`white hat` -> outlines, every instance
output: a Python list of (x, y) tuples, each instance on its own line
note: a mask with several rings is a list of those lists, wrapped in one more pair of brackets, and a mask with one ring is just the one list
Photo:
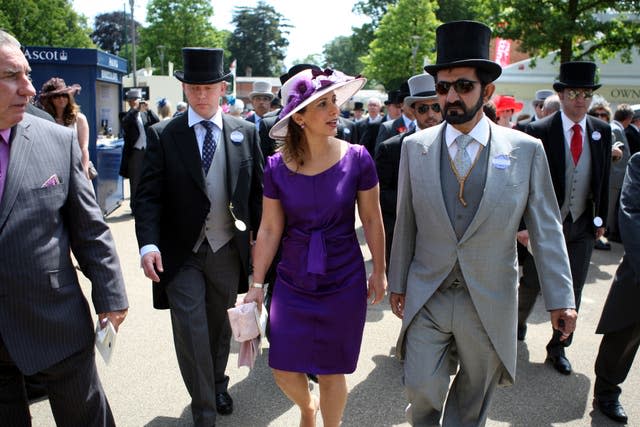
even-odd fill
[(366, 84), (366, 78), (362, 77), (355, 78), (346, 75), (341, 72), (328, 69), (322, 72), (306, 69), (295, 75), (285, 82), (281, 89), (282, 99), (285, 104), (279, 115), (279, 121), (270, 129), (269, 136), (273, 139), (285, 139), (289, 120), (292, 115), (305, 107), (315, 100), (333, 91), (336, 96), (336, 103), (339, 107), (348, 100)]
[(253, 84), (253, 89), (251, 93), (250, 91), (249, 97), (250, 99), (256, 96), (266, 96), (273, 100), (274, 96), (272, 92), (272, 84), (267, 81), (255, 81)]
[(435, 88), (435, 82), (433, 77), (428, 74), (420, 74), (411, 77), (408, 81), (410, 96), (405, 97), (404, 101), (404, 105), (410, 107), (414, 103), (418, 101), (437, 100), (438, 98)]

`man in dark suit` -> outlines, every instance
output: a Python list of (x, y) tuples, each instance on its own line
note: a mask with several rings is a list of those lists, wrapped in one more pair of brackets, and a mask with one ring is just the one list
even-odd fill
[(382, 103), (377, 97), (370, 97), (367, 102), (367, 110), (368, 112), (367, 116), (356, 123), (356, 127), (358, 138), (358, 143), (366, 148), (373, 158), (378, 132), (383, 119), (381, 113), (380, 115)]
[(250, 245), (258, 229), (261, 212), (263, 159), (255, 126), (245, 120), (223, 114), (218, 101), (226, 92), (228, 74), (223, 73), (223, 49), (183, 48), (184, 70), (173, 73), (181, 83), (190, 107), (187, 112), (171, 120), (160, 133), (152, 127), (141, 180), (136, 197), (139, 207), (136, 211), (136, 231), (145, 275), (153, 281), (155, 308), (170, 308), (175, 347), (182, 377), (192, 398), (191, 408), (195, 426), (215, 425), (216, 413), (229, 414), (233, 411), (233, 401), (227, 390), (229, 378), (225, 374), (230, 342), (230, 330), (226, 310), (235, 304), (237, 293), (246, 291), (250, 269)]
[(640, 151), (640, 109), (635, 110), (632, 120), (629, 126), (625, 130), (625, 134), (627, 138), (631, 155), (635, 154), (636, 152)]
[(72, 251), (84, 274), (92, 283), (91, 298), (101, 326), (110, 323), (117, 329), (127, 314), (128, 302), (114, 242), (95, 199), (90, 181), (84, 176), (76, 131), (25, 113), (28, 101), (36, 93), (29, 79), (30, 68), (17, 40), (0, 29), (0, 170), (0, 308), (0, 424), (15, 426), (31, 426), (24, 376), (29, 375), (46, 387), (55, 421), (58, 425), (89, 426), (114, 426), (115, 422), (97, 374), (94, 350), (94, 323), (70, 256)]
[(596, 379), (594, 389), (594, 405), (608, 417), (618, 422), (626, 423), (628, 418), (619, 400), (621, 390), (619, 386), (628, 374), (640, 344), (640, 312), (637, 308), (637, 304), (640, 299), (640, 231), (640, 154), (635, 154), (629, 161), (620, 197), (619, 225), (625, 251), (622, 261), (617, 270), (596, 331), (603, 336), (595, 364)]
[(545, 99), (550, 96), (553, 95), (553, 91), (546, 89), (542, 89), (537, 91), (536, 91), (534, 100), (532, 101), (532, 105), (534, 108), (534, 114), (530, 118), (523, 120), (519, 121), (515, 124), (514, 129), (524, 132), (527, 125), (540, 119), (544, 117), (543, 111), (543, 107)]
[(354, 122), (346, 118), (342, 117), (338, 117), (338, 121), (336, 137), (350, 143), (357, 144), (359, 140), (356, 127)]
[[(609, 178), (611, 161), (611, 129), (608, 123), (586, 114), (594, 91), (599, 88), (600, 84), (595, 84), (596, 63), (579, 61), (560, 64), (560, 79), (553, 86), (560, 98), (562, 110), (541, 120), (532, 123), (526, 127), (527, 133), (541, 140), (546, 152), (555, 193), (563, 222), (563, 231), (570, 262), (576, 306), (579, 310), (582, 290), (586, 279), (595, 240), (603, 236), (607, 219)], [(527, 318), (532, 309), (539, 291), (537, 268), (546, 261), (527, 256), (523, 262), (523, 275), (520, 281), (518, 304), (518, 335), (523, 338)], [(547, 346), (548, 359), (557, 371), (567, 375), (571, 373), (571, 365), (565, 355), (564, 347), (570, 345), (571, 338), (561, 343), (559, 332), (554, 330), (552, 337)], [(518, 232), (518, 239), (525, 247), (528, 242), (527, 230)]]
[(260, 123), (267, 113), (268, 114), (271, 110), (271, 102), (274, 98), (274, 95), (272, 91), (272, 84), (268, 81), (255, 81), (252, 87), (253, 89), (249, 96), (253, 109), (253, 114), (249, 115), (246, 120), (254, 124), (258, 131)]
[(376, 145), (377, 145), (393, 136), (397, 135), (406, 131), (413, 127), (413, 117), (410, 109), (407, 109), (403, 106), (405, 97), (409, 95), (409, 88), (405, 81), (399, 90), (390, 92), (390, 99), (385, 104), (389, 102), (388, 107), (393, 106), (398, 109), (399, 115), (392, 119), (385, 121), (384, 120), (380, 126), (376, 140)]
[(125, 95), (130, 108), (124, 116), (121, 121), (124, 143), (119, 174), (124, 177), (129, 179), (130, 189), (130, 207), (133, 215), (135, 208), (135, 194), (139, 181), (144, 157), (147, 144), (146, 133), (146, 128), (160, 121), (155, 113), (143, 106), (143, 102), (141, 99), (142, 94), (140, 89), (131, 89)]
[(403, 140), (417, 131), (439, 124), (442, 120), (442, 114), (435, 89), (434, 77), (427, 74), (420, 74), (410, 78), (408, 82), (410, 94), (404, 98), (404, 109), (411, 112), (415, 119), (415, 125), (411, 129), (390, 138), (377, 145), (374, 158), (380, 185), (380, 202), (385, 230), (386, 258), (388, 268), (396, 216), (396, 212), (398, 181), (401, 147)]

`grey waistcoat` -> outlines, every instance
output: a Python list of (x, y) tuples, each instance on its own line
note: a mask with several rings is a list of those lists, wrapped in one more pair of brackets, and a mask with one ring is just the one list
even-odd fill
[(561, 218), (564, 221), (570, 212), (574, 222), (583, 214), (587, 206), (587, 202), (591, 197), (591, 178), (592, 170), (590, 147), (587, 140), (583, 145), (583, 149), (577, 165), (573, 165), (573, 158), (568, 144), (563, 141), (565, 148), (565, 196), (561, 208)]
[[(207, 216), (193, 251), (196, 252), (204, 240), (206, 238), (213, 252), (217, 251), (232, 239), (234, 235), (234, 229), (233, 220), (229, 211), (229, 204), (226, 175), (226, 157), (225, 146), (222, 134), (217, 145), (213, 160), (208, 173), (205, 179), (205, 183), (208, 197), (211, 202), (211, 208)], [(184, 209), (190, 209), (186, 205)]]

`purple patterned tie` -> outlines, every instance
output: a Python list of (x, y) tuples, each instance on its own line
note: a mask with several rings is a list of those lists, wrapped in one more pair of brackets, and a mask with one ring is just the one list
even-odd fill
[(202, 156), (202, 166), (205, 176), (206, 176), (210, 168), (214, 155), (216, 148), (216, 143), (214, 139), (213, 134), (214, 123), (204, 120), (199, 123), (206, 129), (206, 132), (203, 145)]

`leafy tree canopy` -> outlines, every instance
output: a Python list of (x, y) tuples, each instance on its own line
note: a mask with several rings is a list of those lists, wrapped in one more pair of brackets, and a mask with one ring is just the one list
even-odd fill
[(440, 23), (435, 17), (436, 2), (432, 0), (399, 0), (396, 5), (390, 6), (375, 32), (375, 39), (371, 42), (369, 54), (360, 59), (365, 65), (364, 74), (368, 77), (383, 84), (387, 89), (394, 89), (411, 76), (423, 72), (423, 59), (428, 57), (431, 61), (434, 56), (433, 47), (435, 43), (435, 29)]
[(182, 69), (183, 65), (181, 48), (186, 47), (216, 47), (225, 48), (226, 32), (217, 31), (210, 22), (214, 12), (209, 0), (150, 0), (147, 6), (147, 27), (138, 29), (140, 33), (138, 58), (150, 57), (155, 68), (160, 68), (160, 60), (158, 46), (164, 46), (164, 63), (173, 62), (176, 69)]
[(90, 32), (86, 18), (74, 11), (70, 0), (2, 0), (0, 11), (0, 27), (11, 33), (24, 45), (87, 48), (95, 47), (89, 36)]
[[(123, 11), (115, 11), (96, 15), (94, 22), (94, 30), (91, 34), (91, 38), (96, 45), (101, 49), (107, 52), (118, 55), (122, 54), (123, 49), (126, 45), (131, 43), (131, 16)], [(140, 40), (139, 30), (142, 26), (137, 20), (135, 24), (137, 32), (136, 41)]]
[(237, 61), (237, 75), (245, 76), (250, 67), (253, 76), (276, 76), (281, 74), (286, 49), (289, 44), (286, 36), (291, 25), (288, 24), (286, 19), (271, 6), (260, 0), (256, 7), (235, 7), (232, 21), (236, 27), (228, 41), (228, 48), (233, 56)]
[(324, 46), (324, 55), (327, 67), (337, 69), (349, 75), (356, 75), (361, 74), (364, 67), (362, 63), (359, 59), (359, 55), (354, 46), (354, 36), (339, 36)]

